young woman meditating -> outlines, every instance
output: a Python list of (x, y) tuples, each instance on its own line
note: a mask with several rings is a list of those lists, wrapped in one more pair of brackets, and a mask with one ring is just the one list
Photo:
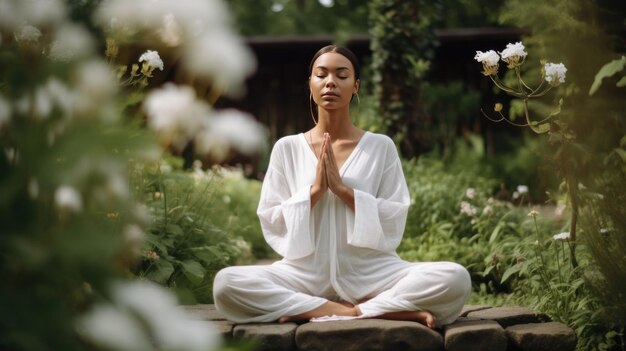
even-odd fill
[(224, 268), (216, 275), (214, 283), (214, 299), (217, 309), (230, 320), (238, 323), (259, 322), (375, 318), (416, 321), (432, 328), (453, 322), (458, 316), (470, 292), (470, 276), (464, 267), (452, 262), (408, 262), (401, 259), (395, 251), (403, 236), (410, 199), (400, 160), (393, 142), (388, 136), (364, 131), (356, 127), (350, 119), (350, 102), (359, 89), (359, 66), (355, 55), (345, 47), (327, 46), (317, 52), (310, 63), (308, 80), (312, 117), (317, 116), (316, 125), (304, 133), (284, 137), (277, 141), (273, 148), (257, 211), (266, 241), (283, 259), (267, 266), (240, 266)]

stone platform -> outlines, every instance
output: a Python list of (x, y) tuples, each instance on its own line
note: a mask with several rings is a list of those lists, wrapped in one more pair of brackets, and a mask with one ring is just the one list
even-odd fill
[(182, 307), (195, 319), (204, 321), (222, 334), (225, 339), (250, 340), (255, 341), (258, 351), (444, 351), (574, 351), (576, 344), (576, 335), (572, 329), (560, 323), (550, 321), (546, 315), (536, 313), (524, 307), (492, 307), (484, 305), (466, 305), (460, 317), (457, 321), (438, 330), (432, 330), (418, 323), (412, 322), (375, 319), (306, 323), (302, 324), (290, 323), (234, 324), (228, 321), (211, 305), (187, 305)]

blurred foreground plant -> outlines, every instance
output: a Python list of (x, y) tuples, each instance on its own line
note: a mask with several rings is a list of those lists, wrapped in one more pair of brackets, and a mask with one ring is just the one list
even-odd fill
[[(122, 100), (114, 70), (95, 50), (97, 41), (83, 25), (70, 19), (67, 6), (60, 0), (0, 0), (0, 149), (0, 277), (3, 282), (0, 292), (0, 349), (19, 350), (72, 350), (95, 349), (120, 350), (211, 350), (218, 347), (219, 339), (211, 330), (190, 321), (175, 308), (176, 300), (170, 293), (157, 285), (125, 281), (140, 256), (150, 219), (147, 209), (133, 198), (128, 177), (131, 163), (155, 163), (167, 143), (158, 144), (174, 127), (198, 123), (196, 119), (203, 119), (203, 128), (184, 130), (187, 142), (197, 139), (195, 132), (216, 128), (210, 140), (204, 139), (205, 151), (232, 141), (229, 146), (241, 147), (240, 141), (258, 143), (263, 135), (248, 115), (231, 125), (226, 119), (212, 119), (206, 112), (208, 104), (196, 101), (196, 94), (185, 93), (194, 106), (202, 106), (197, 116), (176, 115), (175, 122), (160, 120), (155, 132), (138, 126), (134, 114)], [(96, 11), (96, 21), (88, 25), (109, 31), (109, 24), (129, 42), (151, 44), (149, 38), (162, 29), (169, 29), (164, 37), (187, 39), (185, 47), (172, 45), (172, 56), (182, 50), (186, 66), (222, 91), (235, 94), (243, 85), (243, 80), (254, 68), (252, 56), (229, 29), (224, 5), (221, 0), (179, 2), (167, 0), (153, 1), (103, 1)], [(149, 78), (162, 64), (152, 52), (138, 59), (144, 64), (141, 74)], [(149, 120), (178, 112), (161, 105), (149, 104)], [(249, 127), (230, 139), (242, 124)], [(143, 83), (135, 86), (143, 89), (149, 85)]]

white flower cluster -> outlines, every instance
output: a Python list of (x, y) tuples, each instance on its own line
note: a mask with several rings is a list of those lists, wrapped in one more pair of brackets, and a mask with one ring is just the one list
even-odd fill
[(148, 50), (140, 56), (139, 61), (139, 62), (143, 62), (152, 68), (157, 68), (163, 72), (164, 64), (157, 51), (149, 50)]
[(473, 216), (476, 215), (477, 211), (477, 209), (469, 203), (465, 201), (462, 201), (460, 204), (460, 212), (461, 214), (465, 214), (469, 216)]
[(143, 108), (148, 118), (148, 126), (156, 131), (162, 143), (181, 149), (191, 140), (195, 143), (196, 151), (202, 154), (209, 154), (217, 160), (223, 160), (231, 149), (247, 154), (256, 153), (265, 143), (265, 129), (249, 115), (239, 111), (231, 109), (220, 111), (215, 111), (206, 103), (196, 98), (194, 90), (187, 86), (177, 86), (168, 82), (163, 88), (152, 90), (144, 101)]
[(512, 195), (513, 199), (517, 199), (522, 195), (528, 194), (529, 190), (528, 186), (524, 185), (518, 185), (516, 189), (516, 191), (514, 191)]
[(557, 234), (553, 235), (553, 239), (556, 240), (569, 240), (570, 236), (570, 233), (568, 232), (564, 232)]
[(182, 51), (183, 67), (193, 74), (207, 79), (222, 92), (231, 96), (237, 96), (243, 93), (245, 80), (256, 68), (256, 61), (251, 51), (230, 28), (230, 19), (223, 0), (187, 0), (182, 2), (175, 0), (111, 0), (103, 3), (96, 13), (96, 20), (108, 31), (110, 36), (120, 41), (143, 36), (155, 36), (165, 47), (179, 47)]
[(498, 63), (500, 58), (498, 54), (493, 50), (488, 51), (483, 53), (482, 51), (477, 51), (474, 58), (479, 62), (483, 64), (484, 69), (483, 74), (487, 76), (492, 75), (496, 75), (498, 71)]
[(155, 284), (143, 281), (117, 283), (112, 286), (112, 303), (101, 304), (96, 306), (78, 321), (77, 328), (81, 335), (102, 348), (121, 351), (155, 350), (165, 350), (209, 351), (217, 349), (220, 344), (220, 336), (203, 321), (195, 320), (178, 308), (176, 299), (165, 289)]
[(514, 68), (522, 64), (524, 60), (527, 55), (524, 45), (520, 42), (514, 44), (508, 43), (506, 47), (500, 54), (503, 61), (507, 62), (509, 68)]
[[(486, 52), (478, 51), (477, 50), (474, 59), (483, 64), (483, 74), (487, 76), (493, 75), (497, 75), (498, 69), (498, 63), (500, 59), (507, 63), (507, 67), (512, 69), (522, 65), (527, 55), (524, 45), (520, 42), (508, 43), (502, 52), (496, 53), (493, 49)], [(546, 63), (543, 68), (545, 80), (553, 86), (557, 86), (560, 84), (565, 82), (565, 74), (567, 70), (563, 64)]]
[(545, 80), (552, 85), (555, 86), (565, 82), (565, 77), (567, 70), (565, 66), (561, 63), (556, 64), (554, 63), (546, 63), (544, 67), (545, 76)]

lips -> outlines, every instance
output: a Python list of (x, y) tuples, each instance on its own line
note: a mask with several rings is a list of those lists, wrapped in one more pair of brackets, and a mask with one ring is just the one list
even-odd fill
[(335, 93), (331, 91), (327, 92), (326, 92), (322, 94), (322, 97), (337, 97), (339, 96)]

